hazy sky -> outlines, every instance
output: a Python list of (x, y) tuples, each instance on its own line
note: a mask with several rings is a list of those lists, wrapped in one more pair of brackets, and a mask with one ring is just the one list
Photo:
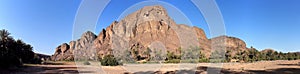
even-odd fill
[[(252, 46), (260, 50), (267, 48), (272, 48), (276, 50), (284, 52), (295, 51), (300, 51), (300, 45), (298, 45), (300, 41), (300, 4), (300, 0), (216, 0), (224, 19), (226, 30), (226, 35), (237, 37), (243, 40), (247, 43), (248, 47)], [(16, 39), (21, 39), (27, 43), (29, 43), (34, 46), (34, 51), (41, 53), (49, 54), (53, 54), (57, 46), (63, 43), (68, 43), (72, 38), (72, 30), (75, 16), (78, 8), (80, 4), (81, 0), (0, 0), (0, 29), (7, 29), (12, 35)], [(209, 34), (210, 33), (207, 25), (200, 12), (192, 2), (187, 0), (183, 1), (184, 0), (165, 0), (165, 2), (170, 4), (174, 6), (184, 13), (188, 17), (192, 24), (189, 24), (184, 21), (180, 20), (180, 18), (176, 18), (178, 15), (170, 13), (171, 17), (175, 17), (175, 22), (182, 24), (186, 24), (196, 26), (203, 28), (206, 32), (209, 38), (211, 38)], [(122, 12), (132, 5), (142, 1), (132, 0), (128, 1), (124, 0), (112, 0), (108, 5), (100, 17), (97, 25), (97, 29), (94, 31), (97, 36), (101, 29), (106, 27), (114, 21), (118, 19)]]

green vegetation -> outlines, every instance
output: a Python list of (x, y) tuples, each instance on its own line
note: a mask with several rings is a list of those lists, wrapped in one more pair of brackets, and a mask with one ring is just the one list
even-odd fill
[[(265, 61), (280, 60), (296, 60), (300, 58), (300, 53), (285, 53), (274, 51), (267, 51), (261, 52), (252, 47), (246, 50), (238, 49), (240, 51), (231, 51), (235, 49), (219, 50), (212, 51), (208, 59), (203, 52), (203, 49), (199, 47), (191, 47), (187, 49), (178, 48), (176, 51), (166, 51), (166, 53), (163, 53), (162, 50), (148, 48), (143, 50), (141, 48), (140, 50), (138, 46), (133, 49), (127, 50), (121, 53), (123, 53), (124, 54), (117, 56), (119, 57), (115, 57), (112, 55), (108, 55), (101, 58), (101, 64), (104, 66), (113, 66), (120, 65), (124, 63), (138, 64), (137, 63), (143, 64), (162, 63), (160, 62), (167, 63), (207, 63), (209, 62), (214, 63), (235, 62), (253, 62), (267, 60)], [(142, 55), (144, 56), (142, 58), (141, 54)]]
[[(261, 52), (252, 47), (246, 50), (238, 49), (241, 51), (232, 51), (233, 49), (222, 50), (218, 50), (212, 51), (212, 52), (209, 58), (207, 58), (203, 52), (203, 49), (199, 47), (191, 47), (187, 49), (178, 48), (176, 51), (166, 51), (166, 53), (163, 53), (162, 50), (154, 49), (146, 48), (148, 49), (143, 50), (138, 47), (134, 47), (136, 48), (124, 51), (122, 55), (118, 57), (114, 57), (113, 55), (107, 55), (102, 58), (101, 59), (101, 64), (104, 66), (113, 66), (120, 65), (123, 63), (137, 63), (144, 64), (159, 63), (163, 62), (164, 63), (206, 63), (210, 62), (213, 63), (234, 62), (253, 62), (265, 60), (267, 61), (278, 60), (295, 60), (300, 58), (300, 53), (285, 53), (274, 51), (267, 51)], [(142, 55), (144, 56), (142, 58), (141, 54)]]
[(159, 62), (160, 61), (164, 61), (166, 58), (165, 53), (162, 52), (162, 50), (156, 49), (155, 49), (152, 51), (152, 55), (150, 55), (150, 61)]
[[(123, 53), (119, 55), (115, 55), (115, 58), (121, 63), (136, 63), (136, 62), (133, 56), (132, 55), (130, 50), (124, 50), (126, 51), (122, 52)], [(101, 59), (101, 58), (100, 57), (100, 59)]]
[(198, 47), (191, 47), (183, 51), (181, 51), (181, 59), (184, 60), (198, 59), (200, 59), (198, 58), (203, 56), (201, 55), (200, 57), (201, 51), (199, 50), (203, 50)]
[(276, 51), (272, 51), (260, 52), (254, 48), (252, 47), (247, 51), (240, 51), (232, 58), (237, 59), (241, 62), (250, 62), (261, 61), (265, 60), (266, 61), (281, 60), (295, 60), (299, 59), (300, 55), (299, 53), (285, 53), (279, 52), (279, 53)]
[[(295, 60), (300, 59), (300, 53), (285, 53), (274, 51), (259, 51), (252, 47), (246, 50), (238, 49), (240, 51), (232, 51), (235, 49), (220, 50), (218, 50), (212, 51), (208, 59), (203, 52), (203, 49), (199, 47), (191, 47), (187, 49), (178, 48), (176, 51), (166, 51), (166, 53), (163, 53), (162, 50), (148, 48), (143, 50), (138, 48), (139, 47), (135, 47), (134, 49), (127, 50), (121, 53), (123, 53), (123, 54), (117, 57), (112, 56), (114, 55), (108, 55), (101, 58), (101, 64), (105, 66), (112, 66), (121, 65), (124, 63), (138, 64), (137, 63), (143, 64), (164, 63), (212, 63), (216, 63), (237, 62), (251, 62), (262, 61), (283, 60)], [(143, 55), (143, 57), (140, 56)]]
[(167, 61), (164, 63), (180, 63), (181, 57), (180, 55), (175, 55), (174, 52), (167, 51), (167, 58), (165, 60)]
[(215, 63), (226, 62), (226, 59), (224, 55), (225, 55), (225, 51), (223, 50), (216, 50), (212, 52), (210, 58), (210, 62)]
[(108, 55), (104, 56), (101, 60), (102, 61), (100, 61), (102, 66), (115, 66), (120, 65), (116, 58), (112, 55)]
[(168, 60), (164, 63), (180, 63), (181, 60), (179, 59), (171, 59), (169, 60)]
[(225, 58), (226, 62), (231, 62), (231, 61), (233, 58), (231, 54), (231, 50), (227, 50), (225, 54)]
[(34, 48), (30, 45), (25, 43), (21, 40), (16, 40), (11, 37), (9, 32), (8, 31), (3, 29), (4, 30), (0, 30), (0, 61), (0, 67), (9, 67), (18, 66), (22, 66), (23, 63), (29, 63), (38, 64), (42, 62), (32, 50)]
[(197, 63), (201, 62), (201, 63), (205, 62), (209, 62), (209, 60), (210, 59), (206, 58), (205, 54), (200, 51), (203, 50), (202, 48), (198, 47), (190, 47), (189, 49), (185, 49), (185, 50), (181, 48), (178, 48), (177, 51), (181, 54), (176, 54), (173, 52), (167, 51), (167, 57), (165, 61), (167, 61), (164, 63)]
[(200, 58), (199, 61), (199, 63), (205, 63), (209, 62), (209, 59), (205, 58)]
[(150, 48), (146, 48), (148, 49), (142, 54), (147, 55), (148, 58), (145, 60), (149, 61), (151, 59), (149, 58), (151, 55), (152, 50)]
[(85, 65), (89, 65), (92, 64), (88, 61), (84, 61), (83, 64)]

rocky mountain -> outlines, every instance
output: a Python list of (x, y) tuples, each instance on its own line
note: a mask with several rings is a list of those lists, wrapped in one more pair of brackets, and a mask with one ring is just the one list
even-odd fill
[[(95, 34), (89, 31), (85, 33), (81, 36), (81, 38), (76, 41), (70, 41), (69, 44), (65, 43), (62, 44), (58, 46), (55, 50), (55, 52), (53, 56), (52, 54), (51, 60), (74, 60), (74, 57), (79, 56), (77, 57), (82, 56), (88, 56), (95, 57), (95, 55), (90, 55), (89, 53), (85, 53), (85, 52), (92, 51), (91, 46), (93, 46), (93, 44), (94, 40), (98, 37)], [(77, 53), (79, 53), (82, 55), (78, 55), (74, 56), (76, 55), (73, 55)], [(81, 54), (80, 51), (83, 51)], [(76, 49), (76, 53), (75, 51)]]
[(121, 56), (120, 54), (125, 52), (126, 50), (133, 51), (137, 52), (139, 56), (146, 58), (150, 58), (146, 54), (142, 54), (148, 51), (148, 49), (154, 50), (155, 49), (159, 49), (165, 51), (174, 52), (179, 54), (178, 48), (181, 48), (184, 52), (184, 50), (195, 46), (200, 47), (202, 51), (208, 58), (212, 49), (218, 49), (214, 47), (225, 47), (226, 49), (239, 50), (246, 50), (247, 48), (245, 42), (239, 39), (234, 37), (222, 36), (210, 39), (207, 38), (205, 32), (200, 28), (193, 26), (193, 27), (186, 25), (182, 24), (178, 24), (169, 17), (166, 10), (161, 6), (145, 6), (145, 7), (137, 11), (130, 14), (119, 21), (112, 22), (112, 24), (105, 29), (102, 30), (97, 36), (89, 31), (83, 34), (81, 38), (76, 41), (72, 41), (68, 44), (64, 43), (56, 48), (54, 55), (50, 58), (53, 60), (72, 60), (75, 58), (82, 58), (95, 59), (103, 57), (105, 55), (112, 54)]

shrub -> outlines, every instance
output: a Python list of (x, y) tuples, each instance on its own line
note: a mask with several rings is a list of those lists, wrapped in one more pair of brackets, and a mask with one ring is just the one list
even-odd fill
[(201, 58), (203, 59), (199, 59), (200, 64), (201, 63), (205, 62), (209, 62), (209, 59), (205, 58)]
[(185, 60), (181, 60), (181, 63), (198, 63), (200, 61), (197, 59), (189, 59)]
[(105, 55), (101, 61), (100, 61), (102, 66), (115, 66), (120, 65), (116, 59), (117, 58), (113, 58), (115, 57), (111, 55), (106, 55), (106, 57)]
[(167, 51), (167, 59), (166, 60), (179, 59), (181, 59), (181, 55), (175, 55), (174, 52)]
[(165, 62), (167, 63), (180, 63), (180, 59), (172, 59), (167, 61)]
[(162, 50), (158, 49), (154, 49), (152, 53), (152, 55), (150, 55), (150, 61), (157, 62), (162, 61), (166, 59), (167, 59), (166, 53), (163, 53)]
[[(36, 54), (34, 54), (34, 56), (30, 61), (29, 63), (34, 64), (41, 64), (42, 62), (41, 58)], [(22, 61), (23, 61), (23, 60), (22, 59)]]
[(197, 47), (189, 47), (189, 48), (183, 51), (181, 51), (181, 56), (180, 56), (182, 60), (194, 59), (203, 58), (204, 57), (201, 52), (200, 50), (203, 50), (201, 48)]
[(84, 61), (83, 64), (86, 65), (90, 65), (91, 63), (87, 61)]
[(33, 58), (31, 62), (31, 64), (41, 64), (42, 60), (39, 58)]
[(143, 61), (142, 64), (144, 64), (149, 63), (147, 61)]

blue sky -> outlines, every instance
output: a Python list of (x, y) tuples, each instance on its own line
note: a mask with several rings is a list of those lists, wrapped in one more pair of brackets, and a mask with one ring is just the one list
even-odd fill
[[(300, 42), (300, 9), (299, 0), (216, 0), (223, 17), (225, 23), (226, 31), (226, 35), (237, 37), (243, 40), (247, 43), (248, 47), (253, 46), (260, 50), (267, 48), (272, 48), (276, 50), (284, 52), (295, 51), (299, 51), (300, 47), (298, 42)], [(0, 29), (7, 29), (12, 35), (16, 39), (21, 39), (27, 43), (29, 43), (34, 46), (34, 51), (41, 53), (49, 54), (53, 54), (57, 46), (63, 43), (68, 43), (72, 38), (72, 32), (74, 20), (78, 8), (80, 4), (81, 0), (12, 0), (0, 0)], [(183, 1), (175, 0), (170, 1), (168, 0), (164, 0), (165, 2), (170, 4), (174, 6), (184, 13), (189, 19), (192, 23), (188, 23), (179, 19), (177, 14), (168, 13), (174, 18), (177, 23), (186, 24), (197, 26), (204, 29), (210, 38), (209, 31), (208, 27), (205, 21), (200, 12), (192, 2), (187, 0)], [(123, 0), (112, 0), (104, 10), (100, 17), (95, 31), (94, 31), (97, 36), (101, 29), (106, 27), (114, 21), (118, 19), (122, 12), (132, 5), (142, 1), (134, 0), (127, 1)]]

